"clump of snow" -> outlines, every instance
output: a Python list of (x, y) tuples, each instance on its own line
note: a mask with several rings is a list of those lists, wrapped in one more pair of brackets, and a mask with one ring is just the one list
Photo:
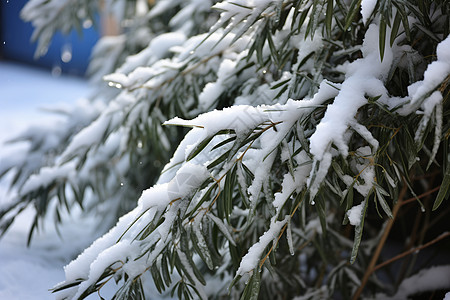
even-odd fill
[(118, 237), (128, 227), (137, 216), (136, 212), (132, 211), (119, 219), (117, 225), (113, 228), (106, 234), (102, 237), (96, 240), (91, 246), (86, 249), (74, 260), (64, 268), (65, 273), (66, 277), (66, 282), (75, 281), (79, 278), (87, 278), (91, 271), (91, 265), (104, 250), (114, 245)]
[(211, 107), (213, 103), (222, 93), (226, 88), (225, 82), (235, 71), (236, 66), (236, 62), (229, 59), (222, 60), (222, 62), (217, 73), (218, 78), (216, 82), (208, 82), (199, 96), (199, 106), (203, 109), (201, 110), (206, 110)]
[[(441, 290), (444, 289), (450, 289), (450, 265), (441, 265), (422, 270), (418, 273), (404, 280), (400, 285), (396, 294), (390, 298), (385, 295), (379, 294), (378, 293), (376, 299), (385, 299), (390, 300), (401, 299), (405, 299), (409, 298), (408, 296), (416, 294), (421, 292)], [(447, 293), (444, 299), (448, 298), (449, 293)]]
[[(273, 205), (277, 211), (277, 215), (279, 214), (281, 209), (285, 203), (289, 198), (294, 191), (300, 192), (306, 184), (307, 178), (309, 174), (311, 169), (311, 165), (306, 165), (300, 166), (294, 170), (293, 175), (289, 173), (285, 174), (282, 183), (282, 191), (274, 194), (274, 198)], [(309, 158), (305, 151), (301, 151), (296, 158), (299, 162), (304, 162), (309, 160)]]
[[(246, 255), (242, 259), (240, 265), (235, 275), (239, 275), (243, 276), (249, 273), (253, 270), (258, 267), (259, 261), (263, 253), (264, 249), (272, 242), (276, 243), (279, 234), (281, 230), (288, 220), (288, 216), (284, 220), (280, 221), (276, 221), (272, 220), (270, 227), (261, 237), (260, 235), (259, 241), (252, 246), (248, 251)], [(257, 272), (260, 270), (254, 270)]]
[(347, 216), (351, 225), (358, 226), (360, 225), (362, 216), (362, 211), (364, 207), (365, 203), (365, 201), (364, 200), (361, 204), (354, 206), (347, 211)]
[(346, 78), (340, 87), (340, 90), (335, 98), (333, 103), (328, 106), (325, 115), (317, 126), (316, 130), (310, 139), (310, 151), (314, 155), (315, 163), (320, 162), (318, 171), (314, 165), (311, 172), (315, 172), (316, 177), (313, 183), (310, 179), (308, 184), (312, 192), (311, 195), (313, 198), (318, 189), (321, 182), (326, 175), (332, 159), (330, 150), (333, 143), (336, 146), (340, 154), (345, 158), (348, 154), (348, 132), (350, 127), (358, 133), (376, 150), (378, 146), (378, 142), (367, 129), (359, 125), (355, 117), (359, 108), (368, 103), (367, 96), (375, 97), (381, 95), (385, 98), (387, 97), (387, 92), (383, 82), (387, 78), (393, 58), (394, 48), (388, 48), (386, 49), (383, 61), (381, 61), (378, 45), (379, 30), (377, 25), (371, 24), (365, 36), (362, 48), (363, 58), (356, 60), (347, 66)]
[[(170, 182), (156, 185), (143, 192), (139, 200), (137, 208), (120, 218), (115, 227), (102, 237), (96, 241), (65, 268), (66, 282), (75, 281), (80, 278), (86, 279), (75, 290), (71, 291), (71, 297), (78, 297), (92, 284), (98, 280), (106, 268), (112, 264), (119, 263), (116, 267), (120, 267), (132, 278), (140, 275), (153, 263), (171, 238), (171, 229), (179, 211), (186, 208), (187, 204), (183, 199), (191, 195), (210, 175), (206, 167), (187, 162), (177, 172), (175, 176)], [(137, 236), (150, 221), (157, 219), (164, 214), (164, 220), (152, 234), (146, 238), (147, 243), (146, 247), (155, 246), (149, 257), (137, 259), (142, 252), (140, 243), (135, 240)], [(62, 299), (67, 296), (66, 292), (59, 295)]]
[(210, 136), (218, 132), (223, 129), (231, 129), (235, 131), (238, 136), (246, 132), (248, 132), (249, 128), (254, 128), (258, 125), (268, 120), (267, 114), (262, 114), (262, 108), (240, 105), (242, 106), (235, 106), (228, 108), (226, 108), (220, 111), (215, 110), (209, 113), (203, 114), (192, 120), (184, 120), (177, 117), (165, 122), (164, 125), (169, 125), (192, 126), (206, 129), (207, 136)]
[(255, 20), (272, 2), (277, 2), (274, 0), (232, 0), (234, 1), (225, 0), (214, 5), (213, 8), (217, 9), (222, 11), (219, 21), (212, 27), (212, 31), (216, 30), (224, 24), (231, 19), (231, 24), (235, 26), (240, 23), (246, 18), (249, 17), (249, 19)]
[[(348, 70), (347, 77), (341, 85), (339, 93), (336, 97), (333, 104), (329, 105), (324, 117), (317, 127), (316, 132), (310, 137), (311, 147), (311, 152), (317, 160), (322, 160), (324, 153), (328, 150), (332, 143), (337, 146), (340, 152), (344, 157), (348, 155), (348, 146), (344, 136), (350, 125), (356, 124), (355, 115), (359, 108), (367, 103), (366, 94), (373, 97), (386, 94), (386, 90), (382, 81), (387, 76), (393, 56), (392, 50), (386, 50), (383, 62), (381, 62), (378, 48), (378, 27), (372, 24), (366, 34), (362, 48), (363, 58), (357, 60), (348, 66)], [(373, 139), (369, 140), (373, 143)]]
[(362, 0), (361, 3), (361, 13), (364, 25), (365, 24), (367, 24), (367, 22), (373, 11), (377, 3), (377, 1), (375, 0)]
[[(80, 298), (84, 291), (97, 281), (103, 273), (108, 267), (113, 266), (118, 267), (118, 263), (116, 266), (115, 264), (121, 261), (127, 261), (123, 258), (131, 257), (135, 257), (139, 254), (139, 249), (136, 244), (131, 244), (127, 242), (119, 242), (112, 245), (107, 249), (101, 252), (89, 266), (89, 271), (87, 279), (80, 284), (78, 288), (78, 292), (71, 298), (75, 299)], [(145, 267), (141, 270), (144, 271)]]
[(41, 168), (39, 174), (32, 174), (29, 178), (24, 184), (21, 189), (20, 193), (23, 195), (28, 193), (41, 187), (46, 187), (56, 180), (70, 180), (75, 174), (75, 162), (70, 162), (61, 166), (51, 167), (45, 167)]
[(141, 66), (148, 66), (165, 57), (169, 52), (171, 48), (183, 44), (186, 40), (186, 36), (180, 32), (168, 32), (154, 37), (146, 48), (137, 54), (127, 57), (125, 62), (115, 73), (104, 76), (104, 81), (109, 81), (120, 84), (127, 87), (129, 83), (124, 73), (128, 73)]
[(353, 186), (362, 196), (366, 197), (369, 193), (373, 186), (375, 178), (375, 167), (371, 161), (372, 154), (370, 146), (364, 146), (366, 147), (361, 147), (356, 150), (355, 154), (359, 156), (358, 160), (362, 159), (365, 161), (362, 163), (355, 163), (354, 168), (358, 175), (356, 179), (349, 175), (344, 175), (342, 178), (344, 182), (347, 186)]
[(192, 163), (188, 162), (181, 167), (177, 172), (175, 177), (171, 181), (168, 185), (167, 190), (172, 199), (176, 199), (179, 197), (187, 197), (207, 179), (209, 178), (210, 174), (205, 166), (200, 165), (196, 165)]
[[(422, 81), (418, 81), (408, 86), (408, 95), (411, 101), (411, 103), (399, 111), (399, 113), (405, 115), (411, 113), (422, 105), (425, 109), (429, 110), (428, 104), (425, 103), (431, 98), (426, 96), (435, 90), (450, 73), (450, 55), (447, 53), (450, 46), (450, 36), (438, 44), (437, 49), (437, 60), (429, 64), (424, 74), (424, 78)], [(430, 102), (435, 103), (435, 100)], [(430, 99), (436, 98), (434, 97)]]

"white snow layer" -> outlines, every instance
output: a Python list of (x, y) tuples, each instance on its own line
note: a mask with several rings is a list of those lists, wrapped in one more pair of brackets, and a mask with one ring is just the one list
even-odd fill
[(412, 104), (413, 104), (421, 99), (438, 87), (441, 83), (450, 73), (450, 56), (449, 52), (450, 46), (450, 35), (447, 38), (438, 44), (437, 49), (437, 60), (429, 64), (424, 74), (424, 79), (410, 86), (408, 89), (409, 94), (411, 97)]
[(20, 191), (21, 194), (24, 195), (28, 193), (41, 187), (46, 187), (56, 180), (62, 180), (60, 181), (69, 180), (75, 174), (76, 164), (72, 161), (60, 167), (44, 167), (40, 170), (39, 174), (32, 174), (22, 187)]
[[(156, 185), (143, 192), (139, 200), (137, 208), (120, 218), (117, 224), (106, 234), (96, 241), (65, 268), (66, 282), (76, 281), (79, 277), (85, 279), (76, 290), (58, 294), (58, 299), (64, 299), (69, 293), (71, 297), (78, 298), (89, 286), (97, 281), (107, 267), (113, 264), (117, 267), (121, 266), (126, 273), (132, 278), (138, 276), (144, 272), (148, 265), (153, 263), (159, 253), (171, 237), (170, 231), (179, 210), (187, 205), (182, 201), (210, 176), (205, 167), (188, 163), (179, 169), (174, 178), (168, 183)], [(134, 240), (140, 231), (152, 220), (157, 219), (163, 213), (166, 220), (146, 239), (152, 245), (156, 245), (149, 257), (145, 256), (136, 260), (141, 252), (141, 243)]]
[[(357, 123), (355, 116), (359, 108), (367, 103), (366, 95), (374, 97), (380, 95), (386, 95), (386, 90), (382, 81), (388, 74), (393, 56), (392, 49), (386, 49), (383, 61), (381, 63), (378, 45), (378, 37), (379, 31), (377, 26), (372, 24), (369, 28), (365, 36), (362, 50), (363, 54), (363, 58), (357, 60), (349, 65), (346, 75), (347, 77), (341, 85), (339, 93), (332, 104), (328, 106), (325, 115), (317, 127), (316, 131), (310, 138), (311, 146), (311, 152), (317, 160), (321, 160), (332, 144), (336, 145), (340, 152), (345, 158), (348, 154), (348, 146), (345, 139), (345, 134), (349, 127)], [(374, 143), (374, 139), (370, 137), (370, 142)]]
[(272, 3), (278, 1), (274, 0), (227, 0), (215, 4), (215, 5), (212, 7), (222, 11), (219, 21), (212, 27), (211, 31), (213, 31), (220, 27), (226, 22), (231, 19), (232, 25), (236, 25), (240, 23), (247, 17), (251, 15), (249, 18), (255, 17), (259, 15)]
[(367, 22), (375, 7), (377, 3), (377, 0), (362, 0), (361, 3), (361, 13), (364, 25), (365, 24), (367, 24)]
[(278, 236), (283, 227), (288, 221), (288, 216), (284, 220), (280, 221), (271, 222), (270, 228), (260, 237), (258, 242), (251, 246), (247, 253), (242, 259), (239, 267), (235, 275), (239, 275), (243, 276), (250, 273), (254, 270), (258, 273), (258, 264), (263, 253), (266, 248), (271, 242), (276, 243), (278, 239)]
[(360, 225), (362, 216), (362, 211), (364, 207), (365, 203), (365, 201), (364, 200), (361, 204), (354, 206), (347, 211), (347, 216), (351, 225), (358, 226)]
[[(357, 112), (359, 108), (367, 104), (367, 96), (374, 97), (381, 95), (386, 97), (387, 93), (384, 82), (388, 75), (394, 54), (393, 48), (386, 47), (383, 61), (381, 61), (378, 43), (379, 30), (377, 25), (371, 24), (365, 36), (362, 48), (363, 58), (356, 60), (347, 66), (346, 78), (340, 87), (340, 89), (332, 104), (328, 105), (326, 112), (310, 139), (310, 150), (313, 155), (315, 160), (313, 168), (311, 172), (316, 172), (315, 182), (311, 182), (310, 178), (308, 184), (311, 191), (312, 198), (315, 196), (321, 183), (325, 177), (331, 164), (332, 156), (330, 152), (331, 145), (334, 144), (342, 156), (346, 157), (349, 151), (347, 141), (349, 128), (351, 128), (363, 137), (373, 148), (374, 153), (378, 147), (378, 142), (367, 129), (360, 125), (355, 118)], [(320, 163), (317, 172), (315, 167), (317, 163)]]
[[(408, 299), (408, 296), (416, 294), (421, 292), (439, 290), (446, 289), (450, 289), (450, 265), (444, 265), (440, 266), (437, 266), (422, 270), (418, 273), (404, 280), (400, 285), (396, 294), (390, 298), (385, 295), (379, 294), (378, 293), (376, 299), (383, 300)], [(447, 293), (444, 299), (446, 299), (449, 293)]]

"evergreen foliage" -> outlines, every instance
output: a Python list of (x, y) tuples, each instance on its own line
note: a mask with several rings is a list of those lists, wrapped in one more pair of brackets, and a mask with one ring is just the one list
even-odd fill
[[(36, 129), (18, 138), (30, 141), (30, 149), (0, 169), (1, 175), (14, 171), (13, 185), (19, 188), (18, 198), (0, 211), (1, 229), (3, 233), (25, 207), (32, 205), (37, 212), (28, 242), (51, 206), (59, 223), (60, 211), (80, 204), (88, 213), (96, 213), (113, 228), (65, 268), (66, 280), (53, 289), (59, 299), (83, 299), (114, 279), (118, 286), (115, 299), (145, 299), (146, 288), (153, 282), (159, 292), (185, 299), (291, 299), (356, 298), (377, 293), (395, 294), (405, 278), (430, 265), (418, 266), (415, 259), (403, 260), (399, 270), (376, 265), (389, 234), (402, 226), (401, 243), (408, 255), (439, 242), (450, 235), (438, 227), (449, 212), (450, 160), (449, 145), (450, 17), (448, 1), (358, 0), (226, 0), (219, 2), (202, 0), (118, 1), (105, 1), (124, 28), (121, 36), (103, 38), (96, 47), (90, 67), (95, 79), (109, 74), (89, 103), (81, 102), (68, 111), (65, 126), (43, 131)], [(39, 53), (43, 53), (55, 30), (69, 31), (94, 15), (100, 4), (96, 1), (31, 0), (23, 10), (24, 18), (34, 23)]]

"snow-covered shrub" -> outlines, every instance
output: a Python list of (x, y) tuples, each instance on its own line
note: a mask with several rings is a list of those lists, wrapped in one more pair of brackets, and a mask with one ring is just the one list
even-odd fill
[[(92, 66), (121, 66), (104, 78), (108, 85), (119, 90), (105, 99), (81, 129), (69, 125), (52, 148), (33, 141), (28, 154), (45, 154), (48, 159), (38, 164), (27, 158), (7, 168), (17, 172), (18, 200), (2, 211), (4, 228), (26, 204), (36, 206), (36, 225), (51, 201), (58, 201), (59, 207), (80, 204), (112, 217), (128, 208), (116, 208), (139, 198), (136, 207), (119, 219), (115, 226), (66, 267), (66, 279), (53, 289), (59, 299), (79, 299), (98, 291), (113, 278), (119, 284), (115, 299), (143, 298), (151, 280), (161, 293), (167, 289), (180, 298), (200, 298), (287, 299), (355, 298), (375, 292), (392, 293), (414, 269), (414, 261), (403, 261), (402, 268), (388, 275), (396, 278), (390, 281), (378, 278), (374, 272), (385, 265), (376, 265), (394, 222), (408, 225), (409, 217), (404, 205), (416, 205), (415, 225), (402, 236), (401, 242), (408, 255), (448, 237), (448, 233), (427, 234), (431, 216), (441, 220), (449, 211), (444, 209), (434, 212), (448, 195), (450, 176), (448, 104), (450, 65), (449, 4), (445, 1), (226, 0), (217, 3), (202, 0), (162, 1), (113, 1), (114, 5), (122, 7), (122, 24), (128, 24), (122, 36), (110, 44), (117, 54), (107, 58), (99, 45)], [(127, 43), (137, 46), (143, 40), (149, 43), (140, 52), (122, 59)], [(166, 164), (159, 175), (154, 171), (158, 164)], [(68, 9), (78, 7), (71, 1), (66, 1)], [(103, 99), (101, 89), (95, 99)], [(432, 289), (450, 288), (444, 284)]]

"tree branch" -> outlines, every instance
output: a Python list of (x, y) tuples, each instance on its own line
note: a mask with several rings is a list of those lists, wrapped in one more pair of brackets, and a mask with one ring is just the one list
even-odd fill
[(397, 215), (399, 210), (403, 203), (403, 198), (405, 197), (407, 190), (407, 186), (408, 185), (404, 184), (400, 192), (398, 200), (393, 209), (393, 218), (388, 220), (385, 230), (380, 240), (373, 256), (365, 273), (361, 282), (361, 284), (355, 293), (352, 299), (354, 300), (358, 300), (364, 288), (367, 283), (369, 278), (374, 271), (375, 266), (378, 259), (392, 227)]
[(410, 254), (430, 246), (435, 243), (449, 236), (450, 236), (450, 232), (446, 232), (429, 242), (421, 246), (416, 247), (406, 251), (384, 262), (377, 265), (373, 268), (373, 272), (397, 260)]

